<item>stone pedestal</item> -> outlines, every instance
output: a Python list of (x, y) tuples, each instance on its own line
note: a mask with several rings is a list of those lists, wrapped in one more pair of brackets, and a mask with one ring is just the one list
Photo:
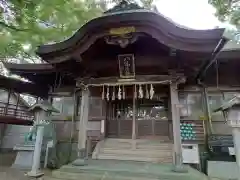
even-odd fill
[(16, 145), (14, 148), (14, 150), (18, 151), (17, 154), (15, 161), (12, 166), (14, 168), (16, 168), (26, 170), (30, 170), (32, 166), (34, 150), (34, 144), (23, 144), (21, 145)]
[(38, 177), (44, 174), (44, 173), (40, 171), (40, 162), (42, 146), (44, 131), (44, 127), (42, 126), (38, 126), (37, 129), (37, 133), (35, 145), (33, 159), (32, 167), (30, 172), (28, 172), (28, 176), (34, 177)]
[(40, 103), (38, 103), (34, 105), (30, 108), (30, 111), (33, 111), (35, 114), (35, 122), (34, 127), (37, 133), (36, 138), (34, 151), (33, 158), (32, 166), (31, 171), (27, 173), (28, 176), (36, 178), (41, 176), (45, 173), (41, 172), (40, 162), (42, 149), (43, 140), (44, 136), (44, 128), (45, 126), (50, 124), (50, 122), (46, 120), (48, 120), (48, 116), (49, 116), (51, 112), (58, 112), (49, 102), (45, 100)]
[(236, 160), (238, 167), (238, 171), (239, 175), (238, 176), (239, 178), (238, 179), (240, 180), (240, 127), (233, 127), (232, 131), (233, 135), (234, 144), (235, 154)]

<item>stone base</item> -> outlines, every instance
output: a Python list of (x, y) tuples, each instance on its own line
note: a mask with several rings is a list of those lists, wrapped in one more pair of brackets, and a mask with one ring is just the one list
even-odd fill
[(175, 165), (172, 170), (173, 172), (180, 173), (187, 173), (188, 171), (188, 170), (185, 166), (181, 165), (175, 166), (177, 165)]
[(83, 166), (87, 165), (86, 159), (79, 159), (81, 158), (77, 159), (73, 162), (72, 163), (73, 166)]
[(39, 171), (35, 172), (31, 171), (32, 172), (29, 172), (28, 171), (27, 176), (37, 178), (41, 177), (45, 174), (43, 172)]
[(28, 170), (31, 169), (32, 165), (34, 151), (19, 150), (17, 154), (16, 158), (12, 166), (13, 168), (24, 169)]

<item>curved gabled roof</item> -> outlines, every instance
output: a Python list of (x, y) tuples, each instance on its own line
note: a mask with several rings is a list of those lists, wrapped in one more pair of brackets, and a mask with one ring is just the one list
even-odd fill
[(48, 88), (42, 88), (44, 87), (37, 84), (30, 83), (8, 77), (1, 75), (0, 76), (0, 88), (5, 89), (10, 89), (14, 91), (15, 92), (21, 93), (25, 93), (40, 97), (47, 97), (48, 95)]
[[(76, 51), (80, 54), (85, 51), (99, 38), (109, 34), (109, 30), (112, 28), (128, 26), (132, 26), (136, 28), (136, 32), (142, 32), (150, 35), (161, 43), (171, 48), (184, 51), (198, 52), (209, 53), (213, 51), (222, 37), (225, 29), (198, 30), (194, 30), (180, 26), (158, 13), (140, 8), (135, 7), (131, 8), (126, 8), (132, 4), (128, 4), (127, 5), (125, 1), (121, 4), (108, 11), (102, 16), (94, 19), (90, 21), (81, 27), (73, 36), (66, 40), (62, 42), (54, 44), (48, 45), (43, 45), (38, 48), (37, 54), (51, 63), (51, 59), (55, 56), (64, 56), (65, 60), (70, 58), (70, 54)], [(123, 3), (124, 7), (119, 8)]]

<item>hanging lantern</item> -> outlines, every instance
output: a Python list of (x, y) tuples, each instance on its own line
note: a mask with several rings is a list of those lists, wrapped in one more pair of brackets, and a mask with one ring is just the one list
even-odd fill
[(106, 98), (108, 102), (110, 100), (109, 97), (109, 85), (107, 88)]
[(120, 101), (122, 97), (121, 96), (121, 87), (119, 85), (118, 90), (118, 98)]
[(102, 96), (102, 100), (104, 100), (105, 96), (105, 89), (103, 84)]
[(150, 99), (154, 99), (153, 98), (155, 92), (154, 91), (153, 85), (151, 83), (150, 94)]

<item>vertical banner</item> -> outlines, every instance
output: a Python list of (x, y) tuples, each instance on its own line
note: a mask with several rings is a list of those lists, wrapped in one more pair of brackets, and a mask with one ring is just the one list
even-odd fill
[(134, 55), (132, 54), (121, 54), (123, 55), (118, 55), (119, 70), (120, 78), (135, 78), (135, 64)]

